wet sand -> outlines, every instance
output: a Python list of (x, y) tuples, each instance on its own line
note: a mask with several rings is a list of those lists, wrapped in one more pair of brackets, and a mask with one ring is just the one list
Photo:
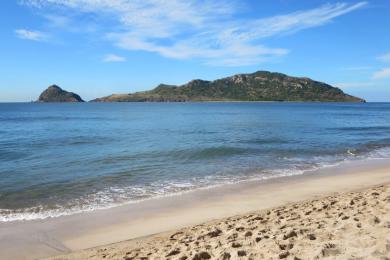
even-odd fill
[[(140, 247), (142, 252), (151, 252), (150, 258), (164, 257), (172, 252), (171, 259), (187, 256), (190, 260), (204, 251), (213, 258), (218, 258), (227, 251), (234, 260), (240, 254), (259, 256), (280, 258), (280, 254), (286, 254), (287, 259), (298, 252), (305, 256), (304, 251), (323, 252), (343, 251), (342, 242), (328, 244), (328, 251), (323, 243), (327, 235), (333, 232), (331, 228), (343, 231), (345, 222), (356, 226), (347, 231), (355, 235), (361, 233), (354, 233), (357, 224), (354, 218), (359, 209), (366, 216), (371, 216), (374, 210), (382, 225), (372, 226), (380, 228), (367, 230), (367, 236), (382, 236), (380, 229), (385, 228), (389, 215), (388, 186), (379, 187), (377, 191), (361, 191), (354, 194), (336, 195), (341, 192), (356, 191), (390, 183), (390, 164), (388, 160), (376, 160), (370, 163), (361, 162), (331, 168), (298, 176), (288, 177), (259, 182), (254, 181), (187, 193), (179, 196), (166, 197), (109, 209), (44, 220), (4, 223), (0, 223), (0, 259), (29, 259), (53, 256), (78, 251), (58, 259), (83, 259), (87, 257), (120, 259), (143, 256), (135, 250)], [(365, 208), (344, 204), (350, 201), (353, 196), (366, 198), (360, 192), (381, 193), (376, 197), (367, 197)], [(326, 210), (316, 211), (323, 204), (329, 203), (333, 198), (340, 202), (337, 206), (329, 208), (330, 219), (326, 219)], [(314, 227), (322, 224), (330, 231), (324, 235), (314, 233)], [(334, 237), (327, 240), (348, 241), (352, 243), (357, 241), (351, 238)], [(382, 252), (388, 247), (387, 238), (381, 242), (382, 247), (374, 250)], [(363, 227), (369, 227), (364, 223), (371, 223), (369, 218), (361, 217), (360, 221)], [(298, 235), (284, 240), (287, 231), (294, 231)], [(108, 247), (89, 249), (83, 252), (79, 250), (119, 242)], [(343, 213), (350, 218), (341, 221), (335, 212)], [(215, 231), (219, 235), (211, 238), (206, 233), (213, 232), (218, 228), (222, 233)], [(278, 249), (271, 249), (271, 245), (285, 243), (287, 248), (283, 245)], [(261, 217), (264, 221), (268, 217), (267, 224), (251, 219)], [(311, 241), (319, 242), (313, 250), (306, 248), (312, 246)], [(287, 219), (296, 218), (297, 214), (301, 217), (291, 222), (286, 222)], [(283, 214), (283, 219), (276, 219), (276, 214)], [(305, 239), (313, 233), (316, 239)], [(381, 202), (381, 208), (372, 206)], [(165, 246), (156, 248), (156, 242)], [(314, 212), (307, 215), (302, 214), (309, 211)], [(170, 238), (176, 232), (182, 233)], [(200, 226), (193, 226), (201, 223), (207, 223)], [(308, 232), (299, 233), (306, 228)], [(259, 244), (258, 237), (264, 242)], [(220, 241), (225, 246), (218, 246)], [(259, 235), (263, 229), (266, 233)], [(288, 249), (292, 243), (294, 248)], [(322, 198), (330, 195), (334, 197)], [(269, 241), (263, 236), (268, 236)]]

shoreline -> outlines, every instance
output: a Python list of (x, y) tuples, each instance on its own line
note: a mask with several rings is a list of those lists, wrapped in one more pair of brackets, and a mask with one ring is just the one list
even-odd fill
[[(256, 181), (227, 185), (210, 189), (191, 192), (177, 196), (165, 197), (134, 204), (129, 204), (113, 208), (48, 219), (0, 223), (0, 258), (25, 259), (47, 257), (67, 253), (74, 251), (156, 234), (214, 220), (288, 204), (333, 194), (341, 191), (346, 192), (370, 187), (381, 184), (390, 183), (390, 160), (376, 160), (355, 162), (311, 172), (302, 175), (283, 177), (260, 182)], [(24, 248), (22, 253), (20, 248)]]
[(105, 259), (178, 259), (182, 260), (195, 259), (316, 259), (330, 258), (335, 259), (387, 259), (390, 254), (390, 183), (354, 191), (343, 192), (314, 199), (295, 202), (277, 207), (210, 221), (200, 224), (140, 238), (88, 249), (48, 258), (52, 260), (88, 259), (92, 260)]
[[(109, 210), (115, 208), (121, 207), (163, 199), (169, 198), (173, 198), (191, 193), (196, 193), (207, 192), (207, 190), (219, 189), (223, 189), (227, 187), (240, 185), (240, 186), (264, 184), (280, 179), (288, 178), (292, 178), (300, 176), (306, 176), (316, 174), (320, 171), (322, 175), (326, 172), (328, 168), (333, 169), (337, 168), (341, 165), (342, 166), (348, 164), (367, 162), (374, 160), (388, 160), (382, 158), (376, 159), (368, 157), (362, 160), (338, 162), (334, 164), (321, 166), (317, 168), (303, 170), (292, 172), (288, 174), (282, 173), (279, 174), (273, 173), (268, 176), (263, 175), (262, 177), (254, 176), (244, 179), (222, 183), (219, 183), (202, 186), (191, 189), (145, 198), (137, 200), (130, 200), (116, 204), (112, 204), (105, 206), (87, 209), (82, 209), (71, 211), (65, 211), (59, 210), (57, 214), (54, 215), (42, 213), (39, 215), (32, 217), (18, 217), (12, 216), (6, 220), (0, 219), (0, 223), (13, 223), (29, 221), (36, 221), (82, 214), (93, 213), (94, 211)], [(390, 159), (389, 164), (390, 166)]]
[[(378, 162), (383, 163), (387, 165), (387, 160), (390, 167), (390, 159), (384, 158), (365, 157), (360, 159), (340, 161), (316, 167), (310, 169), (298, 170), (288, 173), (273, 173), (268, 176), (267, 175), (247, 177), (249, 178), (206, 185), (176, 192), (168, 193), (156, 196), (148, 197), (136, 200), (130, 200), (122, 202), (105, 205), (98, 207), (89, 207), (66, 211), (61, 209), (45, 212), (39, 212), (32, 216), (16, 216), (12, 215), (7, 218), (4, 217), (0, 218), (0, 225), (3, 223), (13, 223), (29, 221), (36, 221), (48, 219), (65, 217), (75, 215), (91, 213), (96, 212), (94, 211), (108, 210), (115, 208), (162, 199), (170, 198), (174, 198), (178, 196), (182, 196), (188, 193), (193, 193), (206, 192), (207, 190), (222, 189), (225, 187), (241, 185), (263, 184), (271, 182), (275, 180), (287, 178), (294, 178), (300, 176), (307, 176), (321, 174), (330, 174), (327, 169), (333, 170), (341, 168), (344, 170), (348, 170), (351, 166), (354, 167), (357, 165), (363, 166), (371, 165)], [(56, 214), (47, 214), (53, 212)], [(32, 213), (25, 213), (28, 215)]]

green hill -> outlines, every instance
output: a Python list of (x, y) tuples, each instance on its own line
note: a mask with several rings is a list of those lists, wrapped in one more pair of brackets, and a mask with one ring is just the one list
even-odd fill
[(365, 102), (365, 100), (346, 94), (338, 88), (333, 87), (325, 83), (312, 80), (308, 78), (294, 77), (279, 73), (275, 73), (264, 71), (260, 71), (250, 74), (240, 74), (212, 81), (198, 80), (193, 80), (186, 84), (179, 86), (161, 84), (153, 90), (128, 94), (115, 94), (105, 97), (92, 100), (94, 102), (174, 102), (197, 101), (309, 101), (352, 102)]

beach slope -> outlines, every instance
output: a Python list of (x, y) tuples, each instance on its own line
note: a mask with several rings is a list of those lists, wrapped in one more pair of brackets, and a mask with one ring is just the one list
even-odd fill
[(156, 235), (76, 252), (67, 255), (57, 256), (50, 259), (201, 259), (323, 259), (387, 259), (390, 255), (390, 184), (385, 184), (366, 189), (345, 193), (336, 194), (316, 199), (309, 200), (251, 213), (217, 220), (198, 225)]

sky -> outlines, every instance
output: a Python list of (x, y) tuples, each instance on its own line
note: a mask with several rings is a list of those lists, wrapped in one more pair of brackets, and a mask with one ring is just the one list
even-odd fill
[(36, 100), (40, 93), (51, 84), (56, 84), (66, 90), (77, 93), (86, 100), (117, 93), (128, 93), (151, 89), (161, 83), (181, 85), (193, 79), (212, 80), (240, 73), (249, 73), (261, 70), (279, 72), (294, 76), (304, 76), (339, 87), (347, 93), (364, 98), (368, 101), (390, 101), (390, 0), (354, 1), (288, 0), (128, 0), (8, 0), (0, 2), (0, 102), (19, 102)]

